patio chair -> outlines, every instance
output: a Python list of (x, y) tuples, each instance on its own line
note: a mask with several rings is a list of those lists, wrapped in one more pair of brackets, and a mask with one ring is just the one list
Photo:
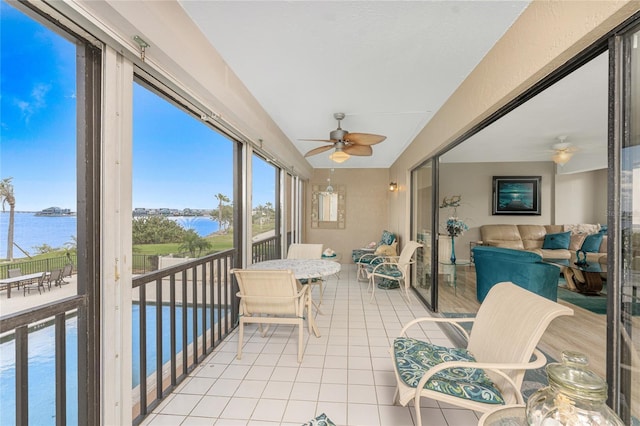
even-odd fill
[(384, 230), (378, 243), (373, 247), (356, 249), (352, 250), (352, 260), (357, 266), (357, 279), (366, 279), (366, 274), (365, 269), (367, 265), (371, 264), (372, 261), (382, 255), (397, 255), (397, 240), (396, 235), (386, 230)]
[[(310, 244), (292, 243), (289, 247), (287, 254), (287, 259), (322, 259), (323, 244)], [(319, 304), (322, 304), (323, 294), (323, 278), (314, 278), (310, 280), (300, 279), (301, 284), (319, 285), (320, 297)]]
[(13, 269), (9, 269), (7, 273), (8, 274), (8, 278), (14, 278), (19, 276), (22, 275), (21, 270), (20, 268), (11, 268)]
[(62, 276), (62, 269), (56, 269), (52, 271), (51, 271), (48, 277), (48, 284), (50, 289), (52, 283), (56, 286), (62, 286), (62, 281), (63, 283)]
[[(257, 323), (264, 338), (270, 324), (292, 324), (298, 326), (298, 362), (302, 361), (303, 351), (304, 314), (305, 306), (309, 300), (308, 296), (309, 286), (300, 286), (293, 273), (288, 270), (246, 270), (236, 269), (232, 271), (238, 282), (239, 290), (237, 294), (240, 298), (238, 351), (237, 358), (241, 360), (243, 343), (244, 327), (245, 323)], [(263, 324), (268, 325), (263, 329)]]
[(36, 288), (39, 292), (40, 295), (44, 289), (44, 287), (45, 283), (48, 283), (49, 290), (51, 289), (50, 283), (47, 282), (47, 273), (43, 272), (41, 276), (35, 281), (29, 282), (31, 283), (25, 283), (23, 286), (23, 294), (25, 297), (28, 292), (29, 294), (31, 289)]
[(378, 278), (390, 282), (397, 282), (401, 290), (404, 288), (405, 294), (408, 302), (410, 302), (409, 288), (410, 284), (409, 277), (409, 266), (414, 263), (413, 256), (415, 252), (423, 244), (413, 241), (409, 241), (405, 246), (399, 256), (384, 256), (380, 262), (376, 262), (375, 259), (365, 268), (371, 291), (371, 301), (374, 297), (376, 284), (374, 279)]
[[(421, 425), (420, 398), (425, 397), (481, 412), (486, 412), (505, 404), (524, 404), (521, 388), (525, 370), (540, 368), (546, 364), (546, 357), (536, 347), (542, 335), (551, 321), (560, 316), (573, 314), (573, 310), (522, 288), (510, 282), (504, 282), (493, 286), (479, 309), (475, 318), (450, 318), (434, 317), (418, 318), (407, 323), (401, 331), (392, 348), (392, 358), (397, 384), (394, 400), (404, 407), (413, 399), (416, 413), (417, 424)], [(407, 337), (408, 329), (427, 321), (452, 324), (468, 339), (467, 348), (450, 348)], [(473, 322), (471, 332), (467, 333), (460, 323)]]
[(63, 266), (61, 277), (61, 281), (65, 283), (69, 283), (66, 281), (64, 281), (64, 277), (71, 277), (73, 272), (73, 265), (71, 264), (67, 264)]

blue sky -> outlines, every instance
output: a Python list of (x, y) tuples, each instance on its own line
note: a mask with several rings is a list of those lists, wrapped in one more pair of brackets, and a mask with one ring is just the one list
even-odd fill
[[(1, 1), (0, 10), (0, 178), (13, 177), (17, 211), (35, 211), (54, 206), (76, 210), (76, 105), (75, 48), (73, 44)], [(138, 84), (134, 84), (133, 155), (133, 207), (201, 208), (208, 209), (216, 207), (215, 194), (222, 193), (232, 198), (232, 143), (214, 130)], [(274, 202), (274, 168), (265, 162), (257, 160), (254, 164), (254, 205)]]

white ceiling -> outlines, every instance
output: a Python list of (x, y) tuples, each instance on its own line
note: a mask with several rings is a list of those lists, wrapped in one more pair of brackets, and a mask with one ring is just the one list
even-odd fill
[[(301, 153), (325, 144), (298, 140), (307, 138), (326, 139), (337, 124), (332, 113), (345, 112), (342, 128), (349, 131), (387, 135), (387, 140), (373, 147), (373, 157), (351, 157), (342, 167), (386, 168), (390, 166), (473, 69), (528, 5), (528, 1), (271, 1), (183, 1), (179, 2), (234, 72)], [(328, 159), (330, 151), (308, 158), (314, 168), (340, 167)], [(546, 127), (550, 139), (557, 134), (550, 127)], [(514, 134), (510, 143), (521, 135)]]
[(553, 153), (552, 146), (557, 143), (560, 136), (566, 136), (566, 141), (576, 150), (571, 160), (565, 165), (558, 168), (558, 173), (570, 173), (607, 168), (608, 53), (603, 53), (544, 91), (447, 153), (442, 158), (442, 162), (480, 162), (549, 161)]

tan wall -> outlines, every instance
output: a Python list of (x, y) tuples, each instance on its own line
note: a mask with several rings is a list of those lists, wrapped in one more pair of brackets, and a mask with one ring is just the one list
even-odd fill
[[(640, 6), (638, 1), (533, 1), (503, 37), (486, 56), (391, 167), (389, 176), (396, 176), (401, 187), (408, 184), (409, 171), (467, 131), (583, 50), (638, 10)], [(410, 228), (406, 197), (400, 195), (390, 205), (391, 221), (407, 236)]]
[(383, 230), (388, 229), (394, 233), (398, 230), (388, 228), (388, 211), (387, 206), (391, 197), (396, 194), (388, 191), (389, 177), (387, 169), (335, 169), (331, 181), (332, 185), (344, 185), (346, 189), (346, 223), (344, 229), (324, 229), (310, 228), (311, 196), (309, 192), (314, 184), (326, 185), (329, 174), (329, 169), (315, 169), (312, 178), (306, 188), (305, 212), (305, 243), (323, 243), (325, 248), (331, 248), (342, 255), (342, 263), (351, 263), (351, 250), (372, 241), (378, 241)]
[[(461, 206), (457, 208), (457, 216), (469, 226), (469, 230), (456, 239), (456, 255), (461, 259), (469, 259), (469, 242), (480, 240), (479, 226), (487, 224), (553, 224), (554, 210), (553, 193), (555, 168), (553, 162), (542, 162), (520, 163), (452, 163), (440, 165), (440, 199), (454, 195), (461, 195), (462, 201)], [(492, 194), (493, 176), (541, 176), (541, 216), (529, 216), (492, 215)], [(440, 233), (445, 232), (445, 223), (451, 212), (449, 208), (440, 209)]]
[(556, 192), (555, 196), (556, 200), (556, 223), (560, 224), (593, 223), (607, 224), (607, 169), (595, 171), (562, 175), (556, 175)]

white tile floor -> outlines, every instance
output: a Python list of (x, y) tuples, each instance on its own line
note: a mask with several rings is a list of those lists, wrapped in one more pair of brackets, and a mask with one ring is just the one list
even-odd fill
[[(371, 303), (366, 283), (356, 281), (354, 265), (342, 265), (341, 277), (326, 280), (321, 315), (315, 316), (322, 337), (309, 336), (305, 329), (305, 350), (302, 364), (297, 362), (297, 334), (294, 326), (284, 325), (272, 327), (264, 339), (255, 325), (245, 327), (245, 341), (242, 359), (237, 361), (237, 331), (212, 353), (142, 424), (149, 426), (172, 425), (301, 425), (323, 412), (338, 425), (414, 425), (413, 408), (392, 405), (395, 383), (389, 350), (393, 338), (397, 336), (403, 324), (416, 317), (430, 314), (415, 297), (410, 305), (402, 298), (399, 290), (377, 290), (375, 302)], [(424, 424), (454, 426), (477, 425), (478, 413), (429, 400), (422, 399), (422, 415)], [(425, 338), (437, 344), (450, 345), (447, 336), (434, 324), (431, 329), (425, 329)], [(314, 285), (314, 300), (318, 300), (318, 289)]]

